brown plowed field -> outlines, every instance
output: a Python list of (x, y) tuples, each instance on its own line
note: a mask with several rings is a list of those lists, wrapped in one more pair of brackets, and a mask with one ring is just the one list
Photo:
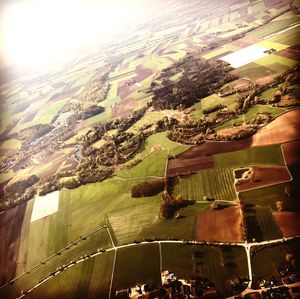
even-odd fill
[(254, 44), (257, 43), (258, 40), (250, 37), (248, 36), (246, 36), (242, 38), (232, 42), (231, 44), (241, 48), (243, 48)]
[(197, 219), (196, 240), (201, 241), (207, 241), (230, 242), (243, 242), (243, 234), (241, 230), (241, 223), (242, 221), (239, 206), (234, 206), (220, 210), (216, 210), (205, 212), (199, 215)]
[(277, 222), (277, 223), (281, 230), (284, 237), (288, 237), (293, 236), (300, 235), (300, 212), (283, 211), (281, 212), (274, 212), (273, 214)]
[(112, 111), (113, 118), (114, 117), (124, 117), (129, 115), (137, 106), (137, 101), (133, 100), (132, 98), (128, 97), (120, 102), (119, 104), (115, 105)]
[(283, 182), (290, 181), (291, 177), (286, 167), (253, 167), (254, 173), (252, 178), (248, 180), (246, 180), (240, 183), (235, 186), (238, 192), (260, 187), (277, 184)]
[(128, 86), (126, 82), (128, 81), (123, 81), (125, 82), (120, 82), (118, 85), (118, 89), (117, 93), (120, 98), (123, 99), (125, 98), (134, 91), (136, 90), (136, 87), (134, 85), (130, 86)]
[(284, 114), (274, 120), (269, 124), (261, 129), (253, 136), (242, 140), (225, 142), (206, 142), (198, 146), (193, 147), (178, 156), (174, 159), (169, 160), (167, 175), (169, 176), (173, 176), (177, 174), (185, 174), (189, 172), (213, 167), (213, 155), (223, 153), (235, 151), (251, 147), (285, 143), (300, 139), (300, 125), (299, 121), (300, 117), (300, 109), (295, 109)]
[(185, 152), (179, 155), (175, 159), (169, 160), (167, 172), (168, 176), (173, 176), (177, 174), (184, 174), (190, 171), (196, 171), (202, 169), (212, 168), (214, 166), (213, 157), (214, 154), (229, 152), (238, 150), (246, 148), (250, 146), (252, 142), (248, 139), (232, 142), (206, 142), (198, 146), (193, 147)]
[(269, 124), (258, 131), (252, 138), (252, 146), (260, 146), (274, 144), (280, 144), (300, 139), (300, 121), (299, 123), (300, 115), (300, 109), (296, 109), (284, 114), (277, 118)]
[(153, 74), (153, 71), (152, 70), (141, 65), (137, 66), (135, 71), (137, 75), (137, 76), (134, 77), (134, 79), (136, 82), (140, 82), (147, 78)]
[(293, 60), (298, 61), (300, 60), (300, 43), (297, 44), (282, 50), (276, 53), (277, 55), (288, 58)]
[(293, 164), (300, 163), (300, 140), (299, 140), (283, 144), (283, 149), (284, 155), (287, 165), (291, 165)]
[(16, 269), (16, 263), (14, 259), (17, 259), (21, 229), (24, 215), (26, 207), (26, 202), (0, 215), (0, 271), (0, 285), (4, 284), (10, 279), (14, 277)]

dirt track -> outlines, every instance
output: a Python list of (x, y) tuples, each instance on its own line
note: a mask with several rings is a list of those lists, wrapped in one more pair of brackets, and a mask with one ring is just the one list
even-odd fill
[(26, 202), (0, 215), (0, 245), (1, 243), (0, 252), (0, 285), (2, 285), (10, 279), (14, 277), (17, 265), (15, 259), (17, 259), (18, 253), (19, 243), (24, 214), (26, 207)]
[(239, 206), (234, 206), (220, 210), (216, 210), (210, 211), (203, 213), (198, 216), (197, 221), (196, 240), (199, 241), (205, 240), (206, 241), (231, 242), (243, 242), (243, 237), (241, 229), (241, 218)]

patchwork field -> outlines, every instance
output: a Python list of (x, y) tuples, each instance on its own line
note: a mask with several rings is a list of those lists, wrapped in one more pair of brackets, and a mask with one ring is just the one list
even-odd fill
[[(214, 284), (221, 297), (234, 295), (229, 285), (230, 281), (249, 277), (248, 265), (252, 265), (254, 286), (258, 288), (258, 279), (274, 276), (279, 280), (278, 267), (286, 264), (286, 255), (292, 253), (296, 258), (296, 268), (299, 273), (299, 241), (252, 249), (249, 264), (244, 246), (212, 245), (204, 242), (247, 243), (273, 240), (300, 234), (299, 219), (299, 123), (300, 109), (296, 109), (299, 90), (297, 79), (291, 86), (279, 77), (297, 65), (299, 58), (299, 17), (290, 10), (289, 1), (274, 0), (239, 2), (223, 1), (170, 1), (175, 18), (166, 17), (162, 9), (149, 24), (139, 24), (109, 43), (81, 55), (69, 65), (47, 73), (1, 84), (4, 99), (1, 103), (0, 149), (1, 159), (0, 189), (1, 197), (7, 183), (34, 174), (45, 184), (56, 179), (77, 179), (78, 187), (65, 188), (42, 197), (37, 196), (25, 203), (0, 214), (0, 298), (16, 298), (25, 291), (37, 285), (25, 298), (115, 298), (116, 292), (140, 284), (161, 285), (160, 273), (164, 270), (174, 271), (181, 279), (207, 278)], [(184, 71), (172, 73), (171, 66), (176, 62), (183, 62), (186, 55), (198, 55), (213, 65), (217, 59), (226, 60), (234, 69), (230, 72), (240, 77), (216, 89), (210, 90), (203, 99), (197, 97), (190, 106), (171, 110), (154, 110), (152, 103), (156, 81), (167, 89), (186, 75)], [(183, 199), (196, 200), (195, 204), (176, 210), (175, 217), (166, 220), (161, 213), (162, 192), (150, 197), (131, 198), (131, 188), (138, 183), (172, 176), (175, 182), (170, 195), (181, 195)], [(215, 141), (219, 132), (245, 123), (249, 124), (261, 115), (269, 115), (275, 118), (271, 123), (260, 127), (252, 137), (235, 141)], [(178, 128), (178, 135), (185, 130), (200, 129), (203, 124), (203, 144), (189, 146), (168, 139), (168, 133)], [(241, 167), (252, 167), (253, 177), (235, 186), (233, 170)], [(241, 97), (246, 98), (254, 89), (268, 86), (244, 112), (240, 105)], [(272, 101), (277, 90), (286, 86), (294, 100), (282, 99), (278, 102)], [(205, 121), (214, 123), (219, 112), (225, 116), (217, 127), (205, 127)], [(111, 171), (103, 181), (95, 183), (96, 179), (102, 180), (101, 170)], [(87, 183), (84, 168), (92, 177), (94, 183)], [(161, 73), (166, 74), (171, 71), (163, 82), (157, 81)], [(146, 112), (136, 117), (137, 110), (147, 106)], [(181, 90), (172, 89), (174, 100)], [(15, 197), (12, 206), (22, 201)], [(173, 117), (175, 125), (168, 126)], [(224, 105), (219, 109), (214, 110), (218, 104)], [(197, 245), (192, 240), (203, 242)], [(2, 286), (15, 277), (9, 284)]]

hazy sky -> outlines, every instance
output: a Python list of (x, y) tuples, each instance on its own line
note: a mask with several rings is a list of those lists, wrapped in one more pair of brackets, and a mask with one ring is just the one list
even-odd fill
[(3, 5), (1, 11), (1, 56), (5, 64), (14, 64), (24, 67), (34, 66), (53, 63), (69, 56), (85, 45), (97, 41), (103, 42), (114, 34), (124, 30), (129, 22), (145, 17), (150, 15), (155, 8), (154, 1), (140, 0), (105, 0), (91, 1), (87, 0), (77, 1), (72, 1), (62, 0), (58, 1), (52, 0), (45, 1), (41, 0), (35, 0), (31, 1), (10, 1)]

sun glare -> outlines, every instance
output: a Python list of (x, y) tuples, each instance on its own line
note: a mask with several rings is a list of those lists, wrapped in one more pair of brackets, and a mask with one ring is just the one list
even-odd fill
[(120, 1), (74, 1), (70, 2), (64, 1), (29, 1), (7, 4), (2, 11), (1, 24), (1, 48), (4, 62), (23, 67), (36, 67), (42, 65), (47, 65), (64, 60), (74, 54), (79, 50), (93, 42), (103, 42), (125, 27), (128, 21), (136, 17), (141, 8), (137, 1)]

